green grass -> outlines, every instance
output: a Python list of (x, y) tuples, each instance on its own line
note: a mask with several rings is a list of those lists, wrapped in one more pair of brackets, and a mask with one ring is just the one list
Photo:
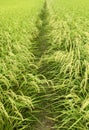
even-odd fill
[(16, 0), (10, 1), (12, 0), (4, 0), (0, 2), (0, 130), (64, 130), (89, 130), (89, 50), (89, 11), (88, 0), (56, 0), (54, 1), (52, 0), (44, 2), (43, 0), (20, 0), (19, 2)]

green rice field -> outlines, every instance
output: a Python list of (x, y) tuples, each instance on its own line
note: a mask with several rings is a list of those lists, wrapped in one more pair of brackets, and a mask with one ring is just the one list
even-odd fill
[(0, 0), (0, 130), (89, 130), (89, 1), (87, 0), (18, 0)]

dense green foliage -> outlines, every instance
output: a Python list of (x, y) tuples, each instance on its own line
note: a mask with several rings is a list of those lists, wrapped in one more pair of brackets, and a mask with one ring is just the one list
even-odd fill
[(0, 2), (0, 130), (89, 130), (89, 50), (89, 18), (88, 13), (89, 9), (88, 4), (89, 4), (88, 0), (52, 0), (48, 1), (38, 0), (20, 0), (19, 2), (16, 0), (10, 1), (12, 0), (4, 0)]

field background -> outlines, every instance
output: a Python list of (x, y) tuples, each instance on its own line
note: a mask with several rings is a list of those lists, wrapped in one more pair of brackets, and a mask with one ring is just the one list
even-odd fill
[(87, 0), (23, 0), (0, 0), (0, 130), (89, 130), (89, 1)]

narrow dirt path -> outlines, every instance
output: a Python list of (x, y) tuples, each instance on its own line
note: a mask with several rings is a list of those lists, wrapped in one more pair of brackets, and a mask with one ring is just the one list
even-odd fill
[[(35, 36), (32, 41), (33, 43), (33, 44), (32, 48), (34, 56), (35, 54), (36, 59), (35, 63), (39, 66), (39, 64), (41, 60), (44, 57), (42, 56), (46, 54), (45, 53), (50, 46), (51, 44), (51, 39), (50, 35), (52, 30), (52, 28), (50, 24), (50, 16), (49, 9), (47, 3), (47, 1), (45, 0), (43, 7), (39, 15), (38, 16), (38, 20), (37, 18), (36, 24), (37, 32), (38, 32)], [(39, 114), (38, 121), (39, 119), (40, 123), (38, 122), (37, 122), (34, 130), (53, 130), (52, 128), (54, 125), (54, 121), (52, 119), (52, 115), (49, 116), (48, 110), (49, 112), (51, 111), (49, 106), (48, 108), (47, 106), (47, 109), (44, 108), (44, 102), (42, 108), (43, 109)], [(40, 63), (40, 68), (38, 69), (38, 74), (41, 74), (40, 70), (41, 72), (41, 69), (40, 69), (41, 68), (45, 69), (42, 67), (42, 63), (41, 65)], [(43, 99), (46, 100), (47, 103), (46, 104), (47, 105), (49, 101), (47, 102), (47, 97), (45, 98)], [(46, 89), (47, 93), (49, 93), (49, 89), (48, 92)], [(43, 96), (45, 97), (45, 95)]]
[(39, 116), (41, 116), (40, 119), (41, 124), (38, 124), (37, 122), (35, 130), (53, 130), (53, 128), (52, 128), (54, 124), (54, 121), (50, 119), (47, 117), (47, 113), (43, 113)]

